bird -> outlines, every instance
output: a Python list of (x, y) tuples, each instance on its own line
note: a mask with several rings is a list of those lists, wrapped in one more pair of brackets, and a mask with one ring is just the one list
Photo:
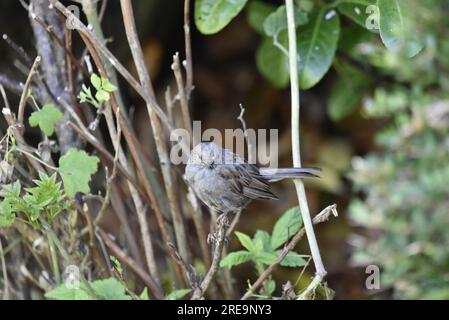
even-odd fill
[(228, 149), (225, 149), (212, 142), (202, 142), (195, 146), (190, 153), (186, 166), (184, 176), (188, 184), (193, 190), (196, 196), (205, 204), (210, 208), (222, 214), (233, 213), (238, 213), (244, 208), (253, 200), (278, 200), (278, 197), (272, 192), (270, 183), (289, 178), (295, 179), (300, 178), (317, 178), (321, 169), (317, 168), (259, 168), (257, 165), (248, 163), (242, 158)]

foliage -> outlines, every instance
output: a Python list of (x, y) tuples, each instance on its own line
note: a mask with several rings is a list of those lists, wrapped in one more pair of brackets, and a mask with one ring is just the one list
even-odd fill
[(59, 163), (59, 172), (63, 181), (65, 191), (69, 197), (73, 197), (78, 192), (88, 193), (90, 189), (88, 184), (92, 175), (97, 171), (99, 160), (96, 156), (89, 156), (84, 150), (70, 149), (65, 155), (60, 158)]
[[(363, 28), (365, 33), (380, 34), (380, 38), (388, 50), (396, 54), (410, 58), (418, 54), (424, 47), (424, 34), (414, 27), (418, 17), (412, 14), (411, 10), (420, 11), (415, 9), (421, 4), (414, 0), (409, 1), (403, 0), (336, 0), (330, 3), (320, 2), (313, 2), (309, 0), (296, 0), (295, 13), (295, 22), (297, 26), (298, 56), (298, 70), (301, 89), (308, 89), (316, 85), (326, 74), (332, 65), (337, 50), (340, 37), (340, 15), (344, 16)], [(262, 35), (261, 44), (257, 51), (256, 60), (260, 73), (275, 86), (282, 88), (287, 86), (289, 74), (287, 53), (288, 49), (285, 33), (287, 23), (285, 5), (276, 7), (259, 0), (248, 1), (247, 10), (247, 16), (248, 24), (257, 32)], [(247, 1), (225, 1), (195, 0), (195, 20), (198, 30), (204, 34), (213, 34), (223, 29), (242, 9)], [(354, 107), (354, 102), (350, 101), (351, 107), (340, 112), (339, 108), (347, 108), (343, 103), (335, 104), (332, 108), (332, 117), (337, 119), (348, 114)]]
[[(265, 267), (270, 265), (276, 261), (281, 252), (280, 247), (286, 243), (289, 239), (299, 231), (302, 225), (302, 218), (298, 207), (293, 207), (285, 212), (276, 223), (272, 231), (271, 235), (265, 231), (261, 230), (257, 231), (252, 239), (246, 234), (236, 231), (235, 234), (242, 245), (246, 250), (239, 251), (230, 253), (221, 260), (220, 267), (230, 267), (250, 261), (255, 265), (256, 270), (259, 275), (264, 271)], [(280, 265), (287, 267), (300, 267), (306, 264), (304, 256), (292, 251), (290, 251), (285, 258), (281, 261)], [(271, 278), (266, 283), (262, 294), (266, 296), (271, 296), (277, 286)]]
[[(109, 278), (107, 279), (94, 281), (88, 284), (80, 283), (72, 284), (64, 283), (45, 294), (46, 298), (61, 300), (91, 300), (95, 299), (108, 300), (131, 300), (131, 297), (125, 293), (126, 289), (116, 278)], [(87, 287), (89, 285), (90, 289)]]
[[(364, 97), (363, 113), (367, 118), (381, 121), (385, 124), (375, 137), (379, 150), (353, 160), (353, 171), (351, 175), (355, 191), (362, 194), (363, 198), (351, 200), (350, 209), (351, 219), (356, 225), (365, 227), (367, 231), (351, 238), (351, 242), (356, 248), (352, 260), (358, 265), (375, 264), (382, 267), (381, 278), (381, 289), (392, 288), (394, 297), (417, 299), (449, 299), (449, 254), (447, 248), (449, 244), (449, 199), (448, 195), (449, 175), (449, 142), (448, 138), (449, 128), (448, 63), (449, 47), (446, 41), (439, 41), (443, 30), (435, 27), (444, 23), (444, 15), (433, 14), (444, 9), (438, 0), (432, 9), (424, 7), (420, 14), (429, 20), (415, 27), (426, 31), (428, 37), (426, 46), (414, 60), (400, 59), (397, 55), (368, 47), (364, 58), (378, 68), (381, 73), (390, 75), (393, 84), (376, 87), (371, 97)], [(417, 46), (406, 47), (413, 51)]]
[(44, 132), (46, 136), (51, 136), (54, 131), (56, 123), (62, 119), (63, 115), (61, 111), (56, 107), (52, 104), (47, 104), (42, 107), (42, 109), (34, 112), (30, 115), (29, 119), (29, 124), (33, 127), (39, 126), (40, 129)]
[(22, 184), (18, 181), (8, 185), (4, 185), (0, 191), (0, 197), (3, 198), (0, 204), (0, 227), (8, 227), (12, 225), (16, 219), (19, 213), (23, 213), (27, 218), (26, 222), (36, 227), (40, 227), (40, 218), (50, 222), (61, 212), (69, 207), (70, 203), (67, 199), (64, 192), (61, 187), (61, 182), (56, 182), (56, 173), (49, 177), (43, 173), (39, 173), (39, 179), (32, 180), (36, 186), (31, 188), (23, 188), (25, 194), (21, 196)]
[(180, 289), (172, 292), (168, 295), (167, 294), (166, 300), (177, 300), (181, 299), (191, 292), (193, 290), (191, 289)]
[(97, 108), (97, 109), (101, 107), (105, 102), (109, 101), (110, 97), (110, 93), (116, 91), (117, 87), (109, 82), (109, 80), (104, 78), (99, 77), (97, 74), (92, 74), (90, 79), (91, 83), (96, 90), (95, 96), (93, 95), (90, 87), (88, 87), (84, 84), (82, 85), (82, 89), (79, 95), (80, 102), (83, 103), (87, 102)]

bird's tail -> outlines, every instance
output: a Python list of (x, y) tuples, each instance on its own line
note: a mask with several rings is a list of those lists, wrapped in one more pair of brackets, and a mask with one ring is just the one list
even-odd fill
[(319, 178), (318, 173), (322, 170), (319, 168), (260, 168), (259, 173), (270, 182), (278, 181), (284, 179), (307, 178)]

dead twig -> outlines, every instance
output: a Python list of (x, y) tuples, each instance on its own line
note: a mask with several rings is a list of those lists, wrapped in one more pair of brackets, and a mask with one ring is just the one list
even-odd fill
[(210, 235), (212, 239), (214, 246), (214, 251), (211, 265), (209, 269), (201, 283), (194, 291), (191, 300), (198, 300), (202, 298), (212, 281), (217, 271), (218, 271), (223, 251), (224, 245), (226, 241), (226, 231), (229, 226), (228, 214), (224, 212), (217, 220), (217, 228), (214, 233)]
[[(286, 246), (285, 246), (275, 262), (274, 262), (265, 270), (248, 290), (245, 294), (241, 299), (244, 300), (248, 299), (263, 283), (269, 276), (277, 266), (279, 266), (281, 262), (303, 237), (305, 233), (305, 228), (301, 228), (298, 232)], [(313, 221), (314, 225), (328, 220), (331, 214), (338, 216), (335, 204), (329, 206), (324, 209), (314, 217)]]
[(38, 55), (35, 59), (33, 64), (30, 70), (27, 78), (23, 88), (22, 95), (21, 94), (18, 110), (18, 122), (19, 126), (23, 127), (23, 121), (24, 111), (27, 100), (29, 96), (29, 88), (33, 77), (36, 72), (37, 74), (37, 69), (39, 66), (41, 59), (40, 55), (39, 57)]
[(162, 289), (157, 282), (152, 276), (147, 273), (141, 268), (137, 264), (134, 260), (127, 255), (107, 234), (104, 230), (97, 226), (96, 231), (103, 240), (105, 244), (112, 252), (115, 257), (116, 257), (131, 269), (148, 287), (150, 291), (156, 299), (164, 299), (164, 294)]

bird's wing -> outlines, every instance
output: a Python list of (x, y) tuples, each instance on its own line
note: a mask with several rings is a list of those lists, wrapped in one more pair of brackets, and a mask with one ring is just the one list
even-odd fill
[(229, 182), (233, 191), (242, 195), (250, 199), (279, 199), (276, 195), (272, 193), (270, 186), (266, 179), (259, 173), (259, 170), (256, 165), (246, 164), (230, 165), (222, 165), (219, 171), (221, 176)]

